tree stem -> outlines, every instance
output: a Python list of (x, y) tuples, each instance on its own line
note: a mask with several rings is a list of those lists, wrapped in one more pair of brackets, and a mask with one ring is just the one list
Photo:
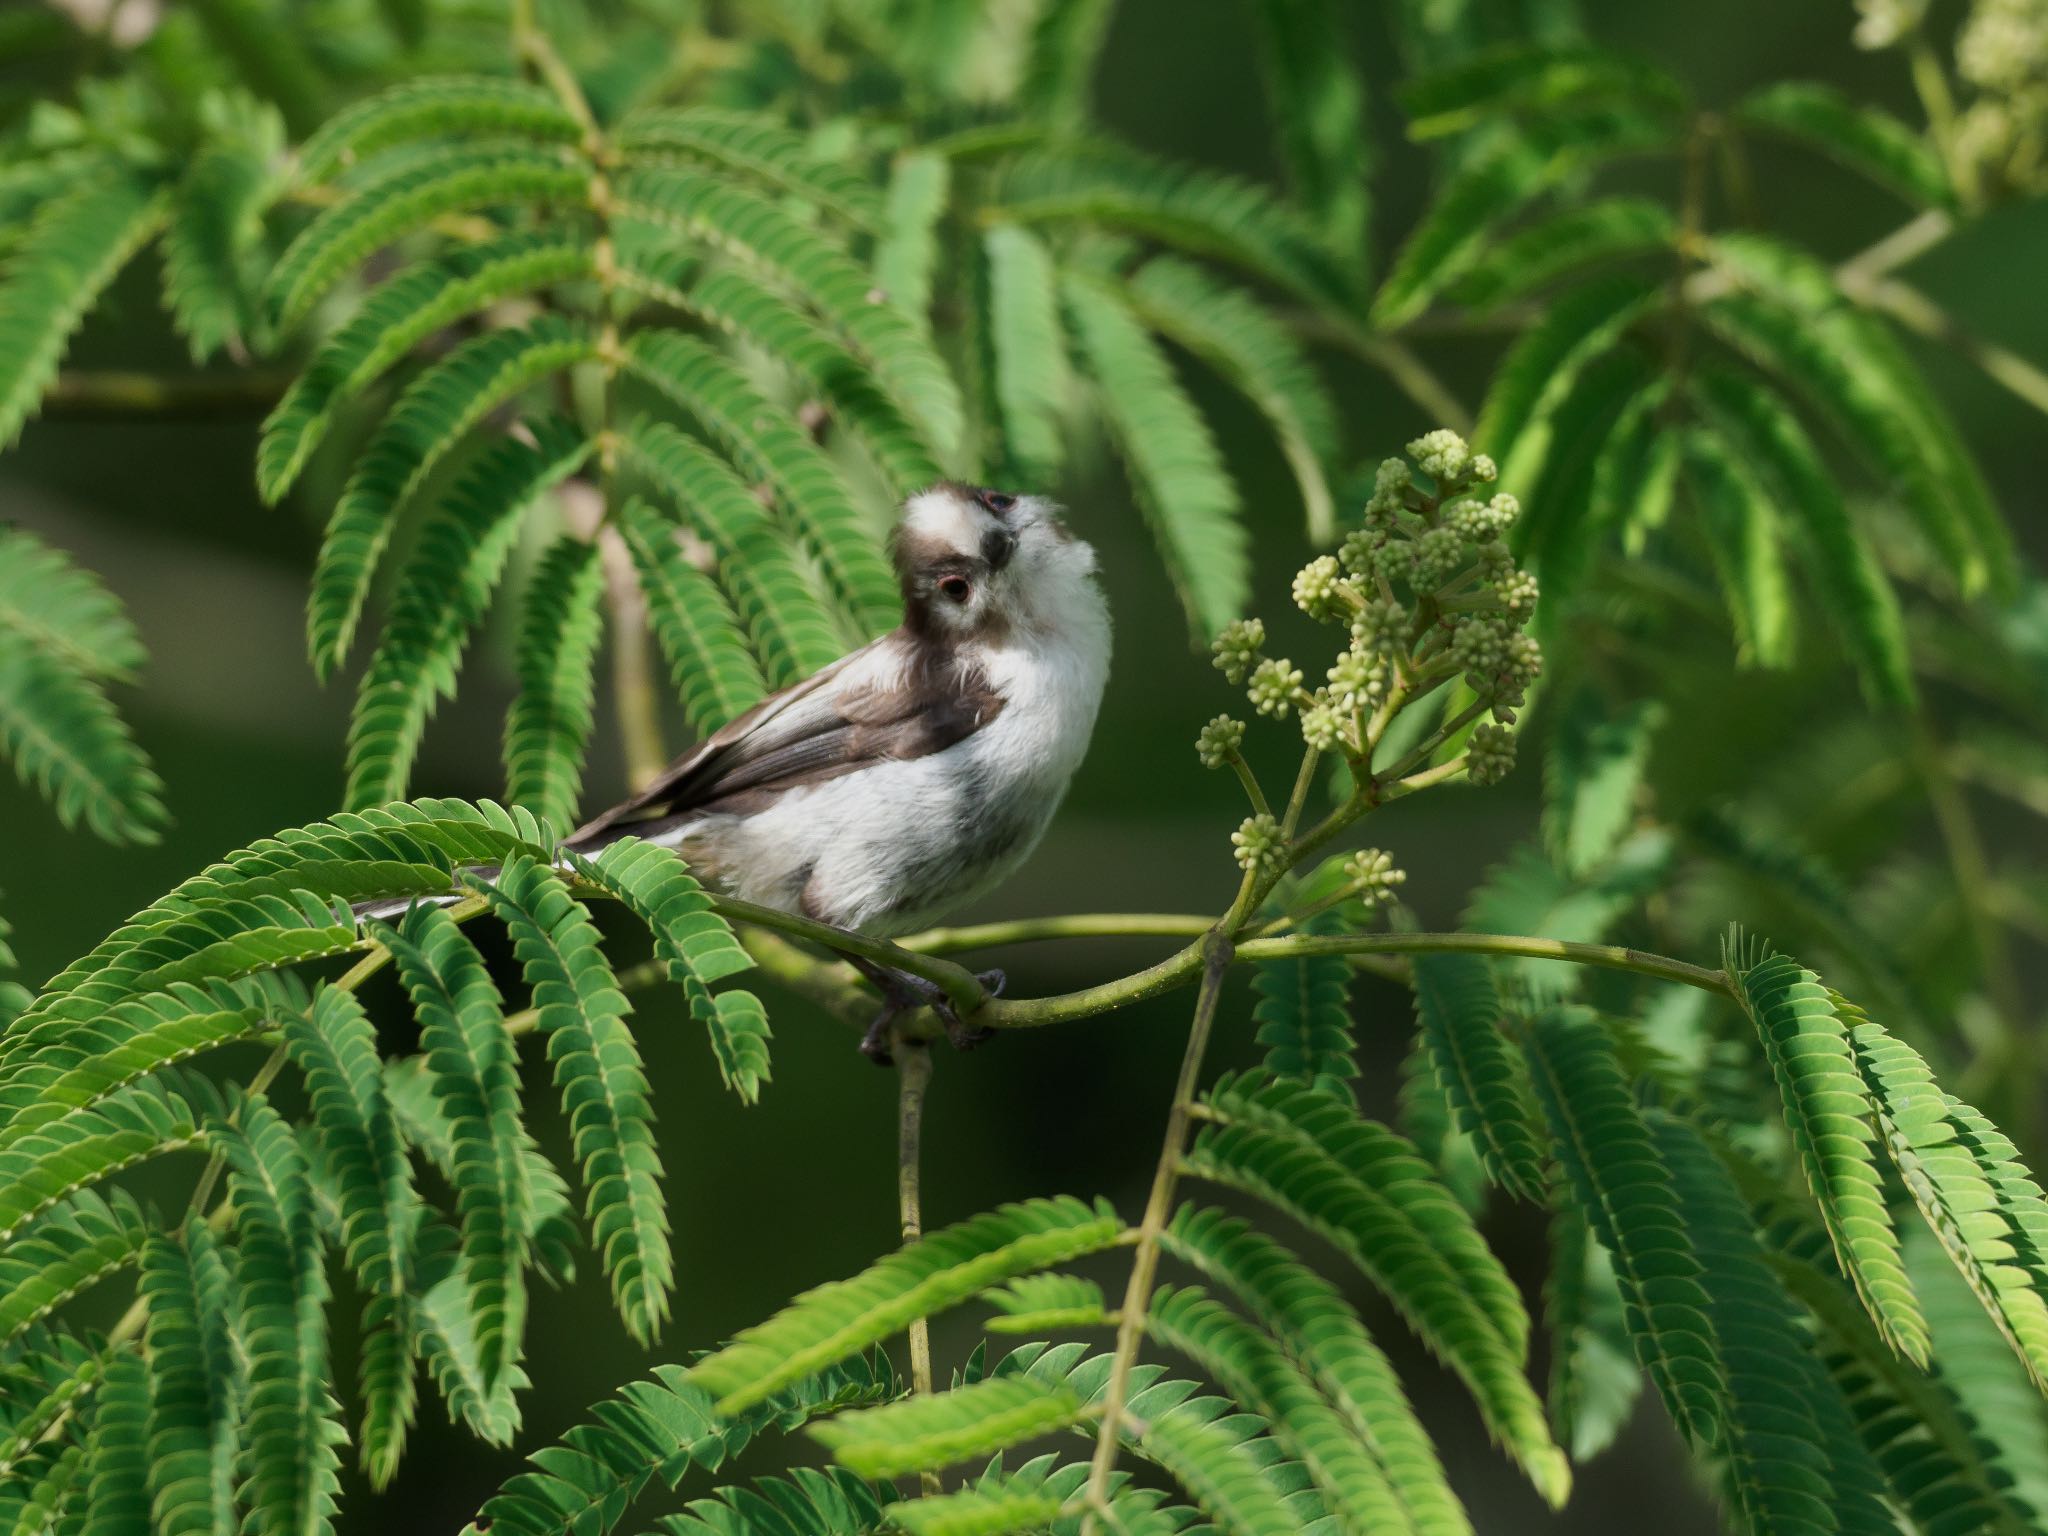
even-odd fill
[[(1602, 968), (1623, 970), (1728, 996), (1728, 983), (1719, 971), (1626, 947), (1572, 942), (1542, 937), (1475, 933), (1380, 933), (1347, 935), (1294, 935), (1244, 940), (1236, 946), (1235, 958), (1242, 961), (1272, 960), (1321, 955), (1397, 955), (1438, 952), (1452, 952), (1553, 959)], [(990, 999), (975, 1016), (975, 1023), (998, 1029), (1034, 1028), (1092, 1017), (1179, 989), (1194, 980), (1201, 968), (1202, 945), (1192, 944), (1152, 966), (1117, 980), (1055, 996), (1032, 999)]]
[(1195, 914), (1126, 913), (1096, 913), (1017, 919), (964, 926), (935, 928), (897, 940), (900, 947), (918, 953), (935, 955), (1021, 943), (1068, 938), (1198, 937), (1213, 925), (1213, 918)]
[[(924, 1109), (932, 1070), (931, 1051), (925, 1044), (901, 1041), (894, 1048), (899, 1070), (897, 1185), (901, 1238), (905, 1246), (922, 1236), (921, 1185), (921, 1145)], [(928, 1397), (935, 1390), (928, 1321), (921, 1315), (908, 1326), (908, 1338), (914, 1393)], [(921, 1472), (921, 1490), (927, 1497), (941, 1493), (944, 1488), (936, 1471)]]
[(44, 419), (82, 421), (122, 420), (144, 418), (170, 421), (235, 420), (262, 415), (277, 403), (292, 380), (289, 373), (271, 370), (252, 370), (215, 374), (158, 374), (137, 370), (79, 370), (60, 373), (38, 408)]
[(1139, 1231), (1119, 1320), (1111, 1373), (1101, 1406), (1101, 1421), (1088, 1486), (1081, 1536), (1093, 1536), (1100, 1513), (1106, 1509), (1132, 1369), (1135, 1363), (1157, 1271), (1160, 1238), (1172, 1212), (1195, 1095), (1219, 1003), (1223, 980), (1233, 957), (1233, 944), (1220, 928), (1202, 940), (1203, 978), (1169, 1113), (1164, 1143)]

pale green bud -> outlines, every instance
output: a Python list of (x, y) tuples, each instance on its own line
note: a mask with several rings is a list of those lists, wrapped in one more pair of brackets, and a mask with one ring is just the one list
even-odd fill
[(1204, 767), (1214, 769), (1225, 767), (1241, 746), (1246, 730), (1244, 723), (1226, 715), (1219, 715), (1202, 727), (1197, 738), (1198, 757)]

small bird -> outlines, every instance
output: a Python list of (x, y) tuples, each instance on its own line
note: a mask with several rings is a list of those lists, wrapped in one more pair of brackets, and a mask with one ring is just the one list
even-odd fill
[[(1086, 752), (1107, 678), (1111, 643), (1108, 607), (1095, 578), (1096, 552), (1066, 530), (1059, 507), (1044, 498), (945, 482), (908, 498), (891, 549), (905, 604), (901, 626), (755, 706), (678, 759), (640, 793), (581, 827), (565, 846), (586, 854), (628, 833), (677, 850), (699, 878), (729, 895), (879, 938), (914, 931), (999, 885), (1038, 843)], [(884, 1006), (861, 1045), (870, 1058), (887, 1062), (890, 1023), (909, 1007), (933, 1006), (958, 1046), (974, 1041), (939, 990), (921, 979), (848, 955), (881, 992)]]

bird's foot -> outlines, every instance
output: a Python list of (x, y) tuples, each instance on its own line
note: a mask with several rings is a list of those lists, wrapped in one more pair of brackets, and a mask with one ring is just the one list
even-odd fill
[[(950, 999), (941, 994), (931, 1005), (946, 1029), (949, 1041), (956, 1050), (966, 1051), (993, 1038), (996, 1032), (987, 1026), (970, 1025), (960, 1018)], [(1006, 984), (1006, 974), (996, 969), (977, 974), (976, 979), (988, 996), (999, 996)]]
[[(861, 1040), (859, 1050), (878, 1066), (892, 1066), (894, 1058), (891, 1045), (893, 1024), (903, 1015), (919, 1008), (929, 1007), (941, 1020), (951, 1044), (958, 1050), (968, 1050), (994, 1036), (992, 1030), (967, 1024), (943, 989), (927, 979), (878, 966), (862, 967), (882, 995), (882, 1006)], [(976, 976), (988, 995), (999, 995), (1007, 980), (1003, 972), (994, 970)]]

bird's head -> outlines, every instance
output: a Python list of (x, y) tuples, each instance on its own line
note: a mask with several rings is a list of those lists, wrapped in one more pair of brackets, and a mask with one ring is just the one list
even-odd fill
[(1043, 497), (944, 482), (908, 498), (892, 547), (910, 629), (938, 639), (995, 638), (1011, 628), (1059, 627), (1071, 605), (1092, 598), (1093, 549), (1066, 530), (1058, 505)]

